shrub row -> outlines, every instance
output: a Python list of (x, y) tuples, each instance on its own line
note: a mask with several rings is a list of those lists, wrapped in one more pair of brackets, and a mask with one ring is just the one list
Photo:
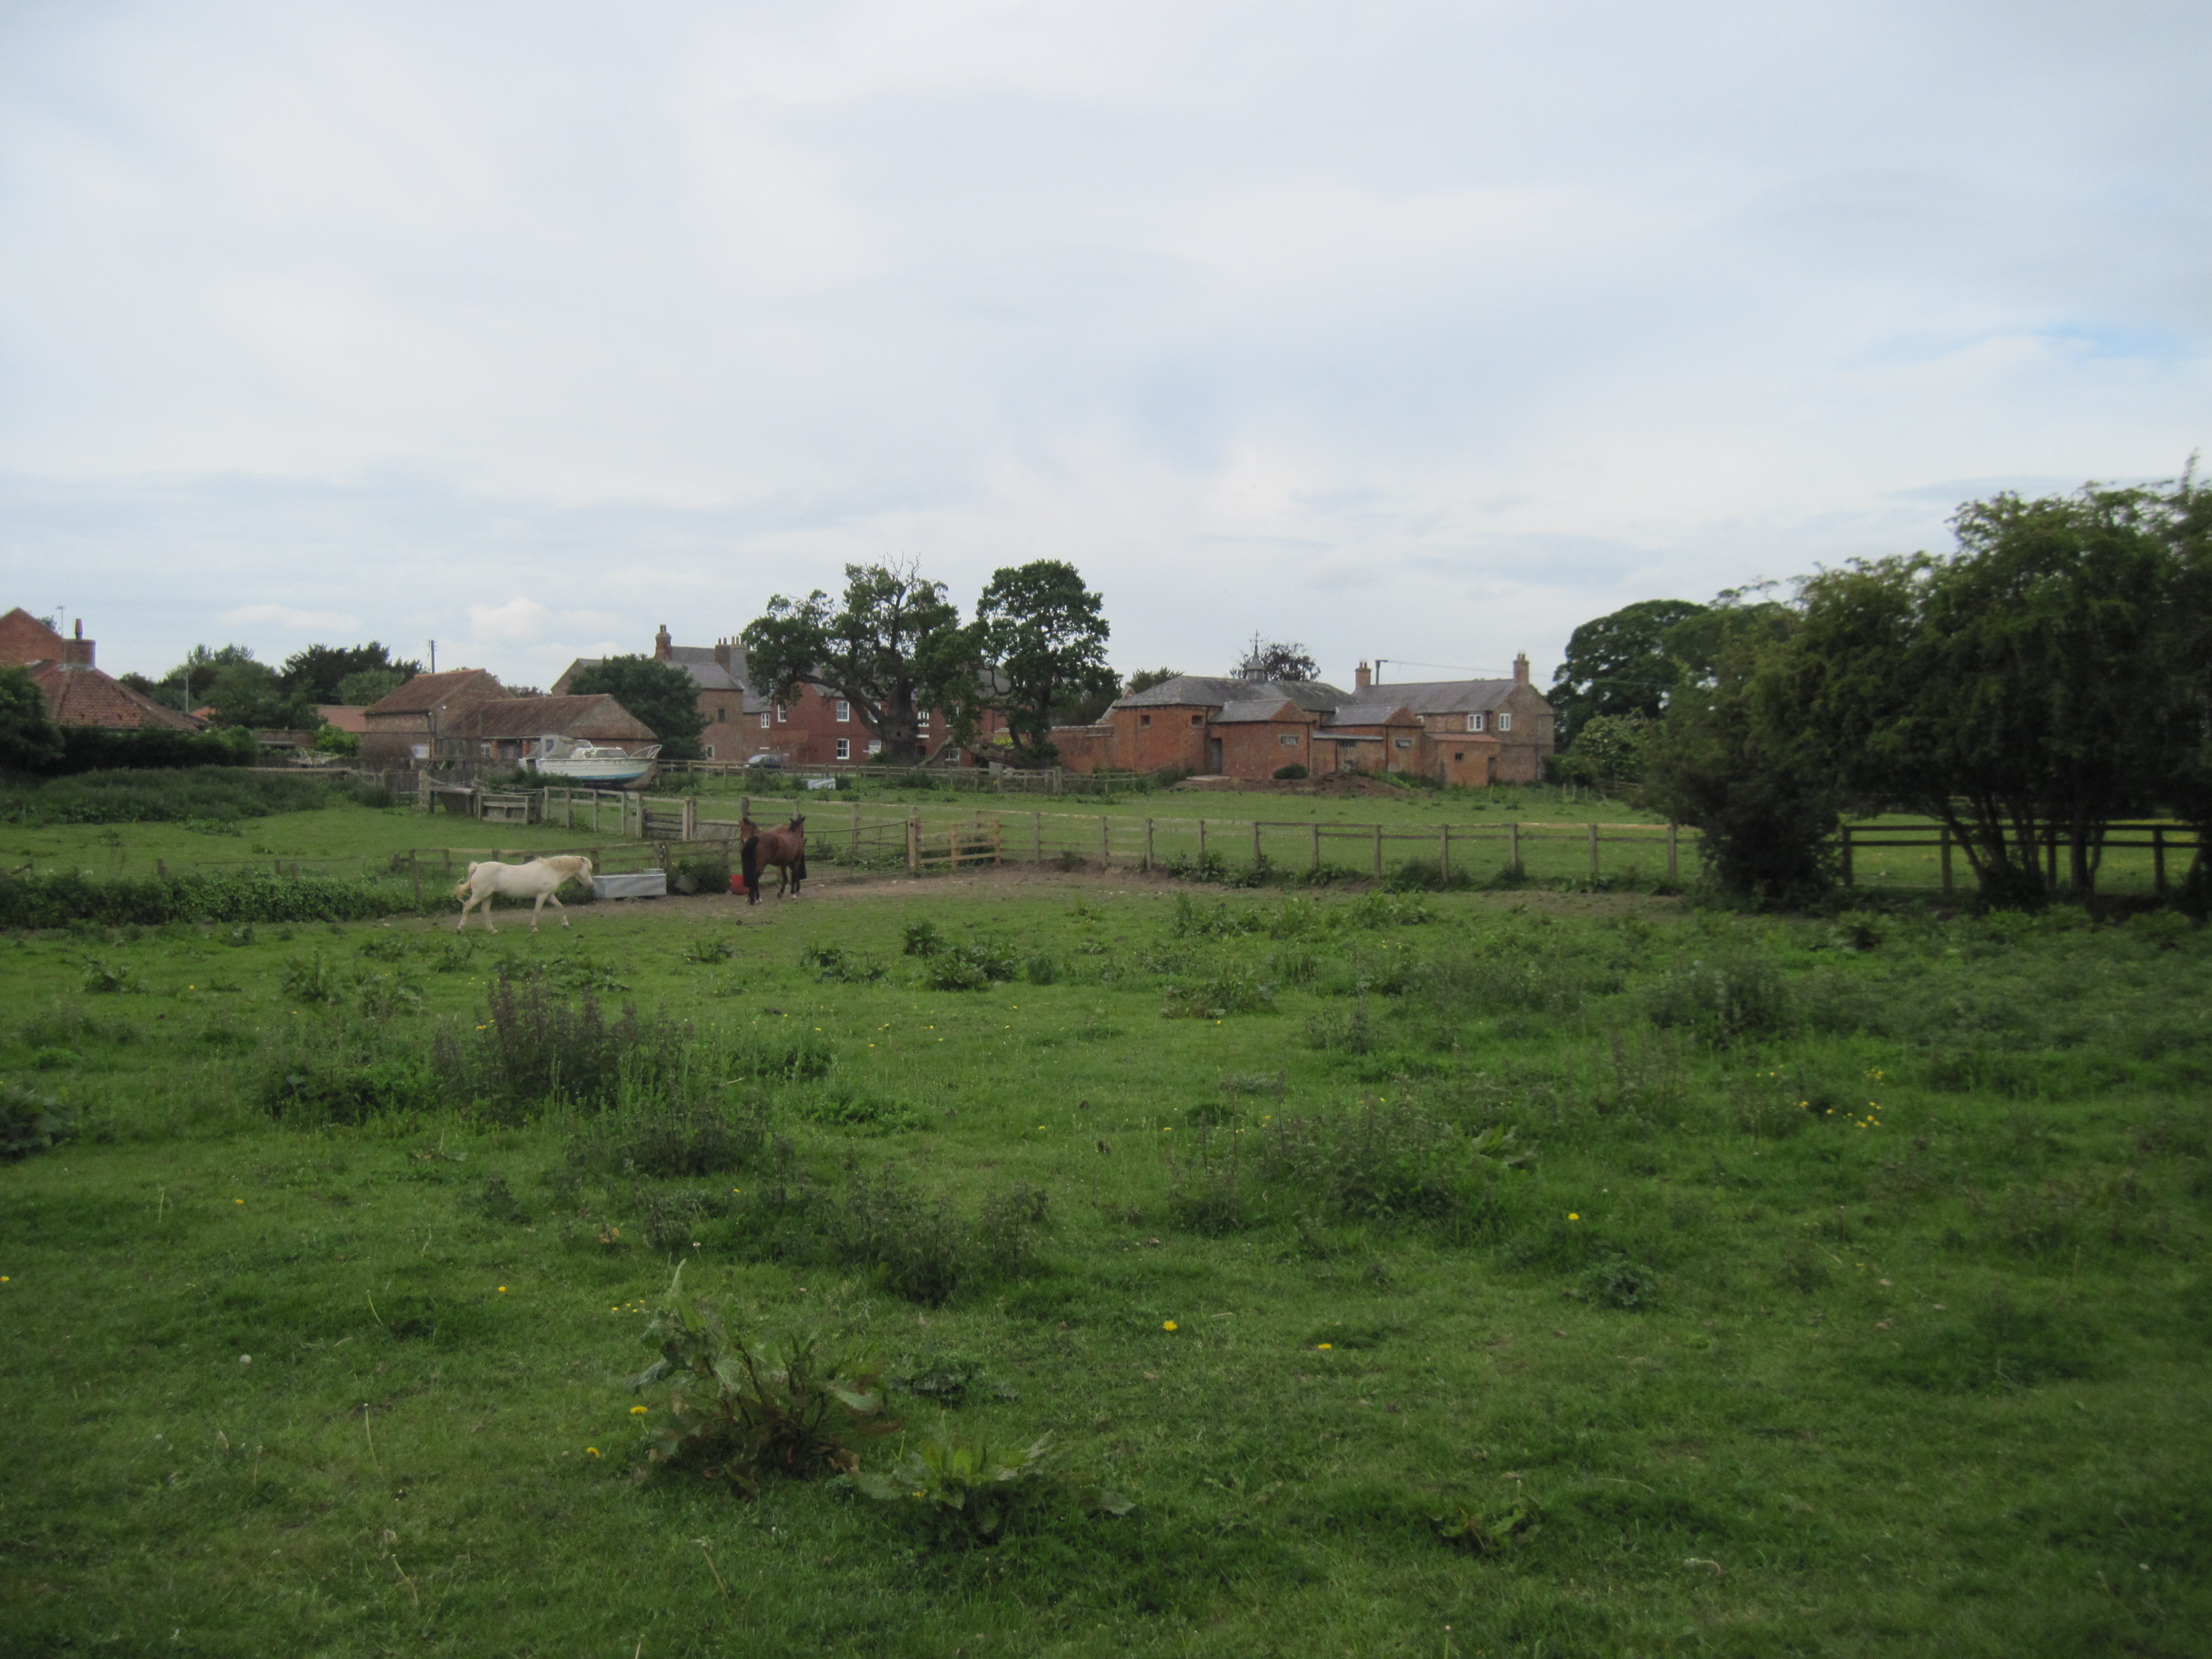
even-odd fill
[(91, 770), (41, 783), (21, 781), (0, 784), (0, 819), (29, 824), (210, 821), (219, 823), (334, 805), (390, 805), (389, 793), (380, 787), (364, 787), (350, 777), (304, 773), (291, 775), (242, 770), (232, 765), (170, 761), (159, 771), (119, 763), (123, 769)]
[(82, 921), (106, 926), (156, 926), (169, 922), (270, 923), (364, 921), (415, 912), (416, 907), (410, 891), (399, 886), (317, 875), (279, 876), (272, 872), (240, 872), (203, 875), (93, 880), (76, 872), (47, 872), (0, 878), (0, 928), (63, 928)]

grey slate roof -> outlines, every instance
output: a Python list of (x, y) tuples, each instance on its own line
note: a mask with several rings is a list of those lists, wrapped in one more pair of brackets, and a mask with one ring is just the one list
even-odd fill
[(1179, 706), (1221, 708), (1268, 701), (1272, 708), (1285, 699), (1309, 711), (1324, 712), (1347, 700), (1349, 694), (1327, 683), (1295, 681), (1256, 682), (1236, 678), (1182, 675), (1146, 690), (1118, 700), (1113, 707), (1137, 708)]
[(1212, 717), (1214, 724), (1264, 722), (1284, 719), (1295, 719), (1301, 711), (1289, 698), (1270, 696), (1225, 704)]
[(1405, 696), (1398, 695), (1404, 687), (1378, 688), (1338, 706), (1334, 714), (1334, 723), (1341, 726), (1364, 726), (1382, 724), (1403, 711), (1416, 712)]
[(1486, 712), (1504, 704), (1517, 683), (1511, 678), (1444, 682), (1406, 682), (1373, 687), (1367, 696), (1378, 699), (1385, 695), (1419, 714)]

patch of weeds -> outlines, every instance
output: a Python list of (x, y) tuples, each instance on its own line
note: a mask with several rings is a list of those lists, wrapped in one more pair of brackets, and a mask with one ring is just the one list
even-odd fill
[(897, 1386), (903, 1391), (948, 1408), (957, 1409), (968, 1403), (971, 1396), (1010, 1403), (1019, 1397), (1016, 1390), (1006, 1383), (990, 1378), (981, 1361), (957, 1352), (927, 1355), (910, 1373), (896, 1379)]
[(1267, 921), (1258, 912), (1219, 902), (1202, 905), (1186, 892), (1176, 895), (1170, 927), (1172, 935), (1187, 938), (1232, 938), (1263, 931)]
[(1202, 1126), (1188, 1138), (1182, 1151), (1170, 1150), (1164, 1154), (1169, 1177), (1167, 1210), (1170, 1220), (1179, 1227), (1197, 1233), (1218, 1236), (1239, 1231), (1251, 1223), (1242, 1184), (1241, 1136), (1233, 1131), (1223, 1138), (1224, 1145), (1217, 1150), (1213, 1134)]
[(81, 980), (82, 989), (88, 993), (98, 994), (119, 994), (142, 992), (144, 988), (135, 967), (127, 963), (88, 961), (83, 967)]
[(356, 986), (355, 1004), (361, 1014), (368, 1018), (386, 1019), (404, 1011), (415, 1011), (422, 1006), (423, 1000), (421, 987), (391, 972), (376, 971), (362, 974)]
[(1162, 1016), (1168, 1018), (1221, 1019), (1232, 1014), (1271, 1012), (1273, 1006), (1272, 992), (1249, 973), (1236, 968), (1227, 968), (1172, 988), (1163, 1006)]
[(736, 1039), (725, 1057), (725, 1065), (733, 1076), (769, 1080), (804, 1081), (817, 1079), (828, 1074), (834, 1063), (834, 1048), (828, 1040), (818, 1033), (799, 1031), (787, 1035), (758, 1030)]
[(800, 966), (814, 968), (822, 983), (876, 983), (886, 978), (887, 968), (864, 953), (854, 955), (835, 945), (803, 947), (799, 957)]
[(1491, 1186), (1499, 1174), (1525, 1164), (1527, 1156), (1515, 1150), (1513, 1131), (1495, 1126), (1471, 1134), (1449, 1121), (1408, 1104), (1392, 1106), (1370, 1102), (1355, 1113), (1333, 1117), (1315, 1114), (1277, 1115), (1258, 1133), (1260, 1170), (1264, 1181), (1307, 1192), (1340, 1216), (1373, 1219), (1429, 1219), (1465, 1229), (1479, 1222), (1492, 1206)]
[(1431, 1517), (1437, 1537), (1450, 1547), (1473, 1555), (1496, 1555), (1522, 1547), (1542, 1528), (1540, 1508), (1531, 1500), (1524, 1500), (1503, 1513), (1491, 1514), (1461, 1506), (1445, 1516)]
[(1695, 962), (1674, 969), (1647, 991), (1645, 1016), (1660, 1029), (1684, 1028), (1718, 1046), (1785, 1030), (1794, 1021), (1795, 1012), (1788, 988), (1775, 964), (1761, 957), (1746, 953), (1715, 960)]
[(715, 966), (731, 960), (738, 954), (734, 943), (727, 939), (702, 936), (692, 939), (678, 952), (683, 960), (702, 966)]
[(1028, 958), (1024, 964), (1024, 977), (1029, 984), (1038, 986), (1048, 986), (1056, 982), (1060, 975), (1057, 961), (1050, 955), (1040, 953)]
[(330, 1004), (340, 1000), (344, 988), (342, 976), (319, 950), (287, 960), (279, 971), (279, 987), (286, 1000), (296, 1004)]
[(633, 1395), (666, 1386), (667, 1400), (648, 1428), (646, 1452), (652, 1463), (727, 1483), (741, 1496), (754, 1497), (766, 1479), (855, 1473), (865, 1441), (896, 1431), (898, 1422), (884, 1414), (875, 1370), (854, 1354), (826, 1352), (818, 1337), (802, 1334), (776, 1346), (731, 1331), (724, 1308), (711, 1303), (693, 1304), (683, 1296), (679, 1265), (646, 1334), (661, 1356), (629, 1385)]
[(861, 1470), (848, 1477), (852, 1488), (915, 1519), (939, 1547), (989, 1546), (1012, 1531), (1040, 1525), (1061, 1509), (1113, 1516), (1126, 1515), (1133, 1506), (1130, 1499), (1095, 1482), (1062, 1474), (1052, 1467), (1049, 1436), (1013, 1453), (996, 1449), (984, 1438), (962, 1443), (934, 1429), (881, 1470)]
[(1614, 1256), (1597, 1262), (1584, 1271), (1571, 1294), (1604, 1307), (1623, 1310), (1644, 1310), (1656, 1304), (1660, 1289), (1658, 1276), (1649, 1269), (1623, 1257)]
[(732, 1196), (715, 1190), (689, 1190), (648, 1188), (628, 1191), (623, 1200), (636, 1235), (650, 1250), (667, 1259), (679, 1258), (686, 1249), (697, 1244), (702, 1224), (726, 1216), (734, 1207)]
[(1012, 981), (1015, 970), (1010, 953), (992, 942), (981, 940), (962, 945), (945, 945), (924, 958), (923, 981), (928, 988), (941, 991), (972, 991), (985, 989), (992, 982)]
[(486, 1006), (477, 1021), (440, 1030), (434, 1042), (434, 1067), (453, 1104), (499, 1121), (518, 1121), (536, 1108), (556, 1102), (599, 1111), (616, 1105), (625, 1090), (672, 1089), (707, 1057), (692, 1028), (664, 1018), (645, 1020), (632, 1006), (610, 1022), (589, 990), (574, 1005), (548, 997), (540, 985), (496, 981), (488, 988)]
[(1339, 914), (1344, 926), (1364, 929), (1419, 925), (1433, 921), (1435, 908), (1418, 895), (1384, 890), (1366, 893), (1349, 904)]
[(357, 946), (357, 954), (367, 959), (388, 963), (399, 962), (410, 953), (410, 942), (405, 935), (394, 932), (379, 931), (372, 933)]
[(1375, 1027), (1364, 1000), (1340, 1013), (1324, 1013), (1305, 1022), (1304, 1036), (1309, 1046), (1323, 1051), (1356, 1056), (1366, 1055), (1382, 1045), (1383, 1038)]
[(632, 1090), (625, 1091), (615, 1109), (587, 1121), (570, 1140), (566, 1153), (572, 1166), (664, 1179), (692, 1178), (751, 1168), (772, 1150), (768, 1098), (756, 1092), (736, 1103)]
[(428, 964), (432, 970), (443, 973), (464, 972), (471, 969), (483, 946), (479, 935), (449, 935), (441, 939), (428, 952)]
[(223, 944), (233, 948), (241, 948), (252, 945), (256, 939), (255, 929), (252, 923), (230, 926), (217, 936)]
[(52, 1097), (42, 1096), (12, 1082), (0, 1082), (0, 1161), (15, 1161), (66, 1142), (76, 1133), (76, 1121)]
[(1224, 1073), (1218, 1085), (1223, 1096), (1267, 1096), (1279, 1100), (1285, 1096), (1287, 1073), (1279, 1070), (1270, 1073)]
[(1478, 885), (1474, 876), (1462, 867), (1446, 872), (1437, 860), (1412, 859), (1401, 865), (1386, 878), (1387, 886), (1392, 892), (1467, 890)]
[(1312, 950), (1300, 946), (1292, 946), (1277, 951), (1269, 958), (1269, 967), (1273, 978), (1281, 984), (1295, 988), (1311, 987), (1321, 974), (1321, 959)]
[(385, 1026), (352, 1024), (341, 1029), (292, 1033), (263, 1066), (257, 1085), (258, 1102), (272, 1118), (295, 1127), (314, 1127), (330, 1124), (357, 1126), (386, 1116), (427, 1109), (435, 1103), (443, 1083), (419, 1047), (398, 1039)]
[(799, 1115), (820, 1127), (865, 1135), (878, 1135), (927, 1130), (933, 1126), (924, 1114), (901, 1102), (878, 1096), (850, 1084), (841, 1084), (810, 1098), (798, 1107)]
[(524, 1224), (531, 1218), (510, 1185), (501, 1174), (492, 1172), (486, 1175), (479, 1188), (477, 1203), (478, 1212), (487, 1220), (501, 1224)]
[(2101, 1368), (2101, 1334), (2085, 1319), (2049, 1310), (2022, 1305), (2001, 1288), (1987, 1294), (1969, 1312), (1917, 1326), (1899, 1341), (1893, 1352), (1874, 1359), (1871, 1368), (1879, 1378), (1942, 1393), (2030, 1387), (2046, 1381), (2090, 1376)]
[(924, 920), (907, 922), (902, 928), (902, 954), (925, 957), (937, 955), (945, 946), (945, 940), (934, 921)]

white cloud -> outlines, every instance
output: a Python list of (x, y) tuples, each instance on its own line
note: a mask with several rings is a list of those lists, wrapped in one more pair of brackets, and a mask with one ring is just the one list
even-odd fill
[(807, 8), (670, 4), (647, 14), (376, 0), (306, 8), (230, 0), (183, 9), (126, 3), (0, 12), (0, 588), (82, 611), (118, 665), (165, 663), (218, 628), (248, 629), (265, 659), (343, 627), (542, 683), (574, 655), (734, 633), (772, 592), (836, 586), (844, 561), (914, 554), (968, 600), (997, 563), (1071, 556), (1108, 595), (1119, 661), (1222, 666), (1251, 628), (1306, 640), (1339, 676), (1360, 655), (1551, 665), (1575, 623), (1633, 598), (1711, 591), (1849, 555), (1942, 544), (1954, 482), (2155, 475), (2173, 471), (2212, 429), (2212, 298), (2202, 280), (2211, 15), (2178, 4), (1761, 7), (1466, 4), (831, 0)]

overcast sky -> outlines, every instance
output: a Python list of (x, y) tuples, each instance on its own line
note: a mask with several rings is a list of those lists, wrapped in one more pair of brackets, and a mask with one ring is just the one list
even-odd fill
[(1948, 546), (1947, 514), (1967, 496), (2174, 474), (2212, 435), (2212, 7), (2186, 3), (1333, 3), (1114, 0), (653, 4), (0, 0), (0, 603), (84, 618), (106, 667), (161, 672), (194, 643), (249, 643), (262, 658), (369, 637), (543, 685), (572, 657), (736, 634), (771, 593), (838, 586), (844, 562), (915, 558), (966, 607), (996, 566), (1063, 556), (1106, 593), (1116, 665), (1224, 672), (1250, 632), (1305, 641), (1334, 679), (1378, 655), (1393, 679), (1504, 668), (1523, 649), (1547, 681), (1574, 625), (1638, 598), (1690, 597), (1852, 556)]

